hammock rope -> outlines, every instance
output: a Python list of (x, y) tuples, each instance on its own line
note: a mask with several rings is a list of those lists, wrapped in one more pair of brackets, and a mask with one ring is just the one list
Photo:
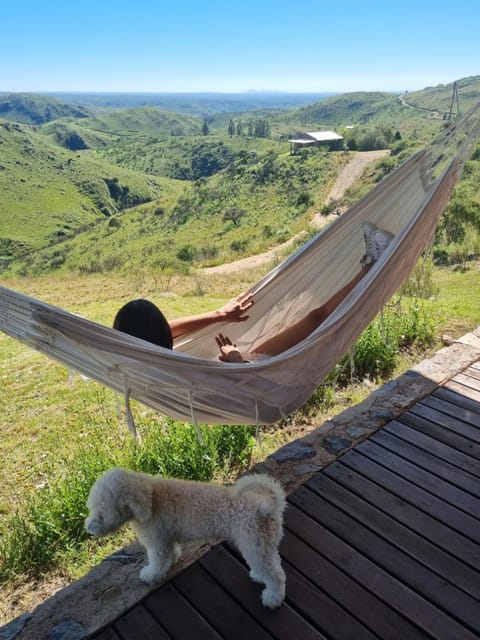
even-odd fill
[[(333, 367), (350, 349), (363, 331), (406, 279), (432, 238), (464, 165), (480, 135), (479, 104), (460, 120), (455, 122), (426, 149), (414, 154), (344, 213), (249, 289), (255, 301), (246, 322), (209, 327), (185, 337), (170, 351), (101, 325), (5, 287), (0, 287), (0, 329), (12, 337), (77, 371), (123, 394), (176, 419), (197, 423), (243, 424), (262, 425), (282, 419), (303, 405)], [(220, 332), (225, 333), (243, 350), (251, 349), (325, 302), (357, 273), (364, 249), (362, 225), (366, 220), (393, 233), (395, 237), (385, 252), (360, 282), (326, 320), (302, 342), (280, 354), (257, 362), (236, 364), (219, 362), (214, 336)]]

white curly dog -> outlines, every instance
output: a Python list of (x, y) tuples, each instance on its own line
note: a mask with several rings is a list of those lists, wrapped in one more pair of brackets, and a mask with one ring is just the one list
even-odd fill
[(207, 540), (226, 540), (235, 545), (249, 564), (251, 579), (265, 585), (262, 595), (262, 605), (272, 608), (280, 607), (285, 595), (285, 576), (277, 547), (283, 535), (283, 512), (285, 508), (285, 495), (279, 483), (267, 475), (246, 475), (229, 487), (209, 483), (162, 478), (117, 468), (108, 471), (95, 482), (91, 489), (87, 504), (89, 515), (85, 522), (86, 530), (95, 537), (102, 537), (116, 531), (125, 523), (130, 523), (139, 540), (146, 548), (148, 563), (140, 572), (140, 578), (147, 583), (158, 583), (181, 554), (180, 543)]

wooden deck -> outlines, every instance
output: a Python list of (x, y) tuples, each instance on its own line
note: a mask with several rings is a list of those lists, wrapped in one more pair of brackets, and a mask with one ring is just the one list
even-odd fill
[(225, 545), (218, 546), (94, 637), (98, 640), (201, 640), (205, 639), (252, 640), (321, 640), (413, 640), (430, 637), (440, 640), (472, 640), (480, 638), (480, 366), (478, 362), (421, 401), (289, 495), (281, 553), (287, 577), (287, 597), (284, 606), (273, 612), (260, 606), (261, 587), (249, 581), (247, 570), (235, 551)]

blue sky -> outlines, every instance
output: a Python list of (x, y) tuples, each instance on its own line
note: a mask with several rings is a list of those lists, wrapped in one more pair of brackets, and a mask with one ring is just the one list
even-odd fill
[(238, 92), (257, 90), (300, 92), (343, 92), (359, 90), (409, 91), (451, 82), (462, 77), (480, 74), (480, 4), (478, 0), (394, 2), (363, 1), (281, 0), (202, 0), (111, 2), (104, 0), (61, 1), (43, 0), (3, 2), (0, 13), (0, 91), (5, 91)]

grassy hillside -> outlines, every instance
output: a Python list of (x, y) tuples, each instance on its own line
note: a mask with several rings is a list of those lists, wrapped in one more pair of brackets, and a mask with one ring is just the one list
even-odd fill
[(266, 138), (228, 137), (220, 135), (210, 135), (206, 136), (162, 136), (140, 141), (125, 140), (98, 152), (99, 157), (116, 164), (146, 173), (185, 180), (196, 180), (210, 176), (228, 167), (240, 159), (252, 162), (268, 151), (272, 151), (276, 154), (288, 152), (288, 146)]
[[(59, 265), (64, 269), (105, 271), (119, 266), (120, 254), (128, 257), (127, 263), (158, 264), (184, 267), (233, 259), (270, 247), (305, 228), (314, 211), (321, 210), (326, 191), (342, 161), (342, 154), (326, 154), (319, 150), (291, 157), (286, 139), (297, 132), (335, 127), (353, 151), (389, 147), (393, 154), (371, 178), (378, 180), (409, 153), (428, 142), (446, 123), (441, 116), (419, 105), (431, 105), (441, 95), (444, 104), (453, 87), (447, 85), (404, 96), (378, 92), (347, 93), (289, 111), (269, 110), (222, 115), (217, 119), (210, 118), (210, 135), (200, 135), (203, 120), (153, 107), (107, 110), (94, 116), (81, 118), (63, 117), (37, 128), (5, 122), (0, 127), (0, 184), (3, 196), (0, 208), (0, 255), (8, 260), (30, 247), (38, 253), (27, 257), (37, 271)], [(480, 97), (479, 78), (458, 81), (460, 104)], [(351, 193), (352, 199), (370, 187), (366, 183)], [(91, 230), (83, 236), (65, 242), (83, 228)], [(257, 124), (266, 125), (262, 134), (256, 131)], [(26, 261), (17, 267), (25, 273)], [(229, 120), (235, 127), (227, 133)]]
[[(453, 82), (445, 85), (440, 85), (433, 87), (428, 87), (420, 91), (410, 92), (404, 96), (405, 102), (410, 105), (419, 109), (424, 109), (441, 118), (448, 114), (452, 105), (453, 89)], [(460, 113), (465, 113), (479, 101), (480, 97), (480, 76), (476, 75), (461, 79), (457, 81), (457, 85)], [(457, 109), (456, 100), (454, 100), (453, 109), (453, 114), (457, 116)]]
[(227, 169), (210, 178), (197, 181), (192, 185), (186, 181), (183, 195), (165, 207), (155, 202), (98, 222), (92, 229), (73, 238), (60, 240), (48, 248), (31, 254), (26, 263), (17, 263), (16, 268), (21, 273), (39, 273), (61, 266), (62, 270), (80, 273), (145, 270), (164, 272), (171, 270), (185, 272), (192, 266), (206, 265), (231, 260), (260, 251), (284, 241), (307, 227), (313, 211), (321, 208), (339, 167), (347, 158), (342, 154), (329, 154), (319, 149), (300, 157), (288, 155), (288, 145), (277, 143), (277, 154), (271, 152), (258, 156), (240, 157)]
[(0, 95), (0, 118), (20, 123), (31, 124), (38, 125), (53, 120), (64, 117), (84, 118), (89, 115), (89, 111), (83, 107), (62, 102), (54, 98), (33, 94), (13, 93), (15, 94)]
[(178, 191), (174, 182), (129, 171), (84, 154), (74, 154), (49, 143), (47, 139), (23, 125), (0, 121), (0, 188), (2, 195), (0, 206), (0, 253), (3, 257), (18, 254), (25, 248), (41, 247), (58, 238), (75, 233), (81, 228), (130, 206), (155, 199), (170, 203)]
[(139, 141), (148, 138), (158, 138), (164, 136), (187, 136), (201, 134), (202, 121), (196, 118), (167, 111), (154, 107), (139, 108), (123, 110), (115, 110), (80, 120), (76, 119), (61, 120), (44, 126), (40, 131), (52, 137), (54, 141), (72, 149), (69, 139), (74, 135), (83, 143), (83, 147), (76, 148), (100, 148), (127, 140)]

